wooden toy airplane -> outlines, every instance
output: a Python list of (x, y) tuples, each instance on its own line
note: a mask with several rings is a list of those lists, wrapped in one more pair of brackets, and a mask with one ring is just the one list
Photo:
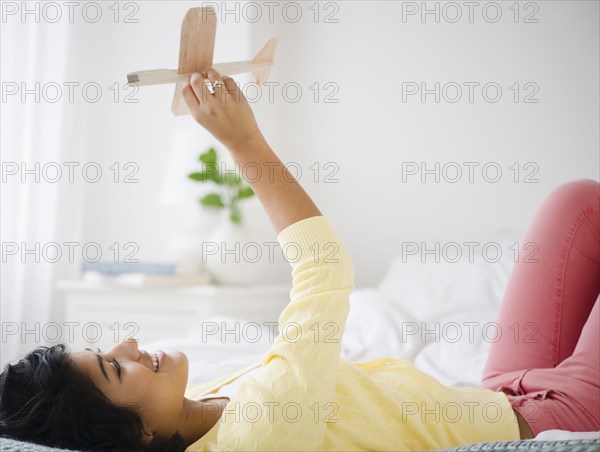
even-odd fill
[(277, 43), (277, 38), (270, 39), (252, 60), (213, 64), (213, 57), (216, 29), (216, 14), (212, 7), (190, 8), (184, 18), (181, 29), (179, 64), (178, 69), (158, 69), (132, 72), (127, 74), (128, 85), (144, 86), (171, 83), (177, 83), (172, 104), (172, 112), (176, 115), (190, 114), (180, 93), (181, 89), (181, 84), (188, 74), (196, 72), (204, 72), (212, 67), (222, 75), (231, 75), (249, 72), (254, 74), (257, 84), (261, 85), (267, 81), (272, 65)]

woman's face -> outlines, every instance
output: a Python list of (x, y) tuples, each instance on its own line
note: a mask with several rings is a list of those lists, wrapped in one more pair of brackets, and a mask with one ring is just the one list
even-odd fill
[(118, 344), (107, 353), (97, 352), (87, 349), (81, 352), (71, 353), (75, 366), (90, 376), (97, 387), (115, 404), (121, 406), (134, 405), (143, 420), (146, 433), (146, 442), (150, 443), (154, 440), (165, 441), (180, 428), (185, 416), (184, 396), (188, 375), (188, 361), (186, 355), (180, 352), (165, 353), (158, 369), (155, 373), (152, 354), (139, 349), (137, 341), (133, 339)]

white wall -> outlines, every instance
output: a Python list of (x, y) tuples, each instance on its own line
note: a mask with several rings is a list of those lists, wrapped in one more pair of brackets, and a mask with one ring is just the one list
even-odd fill
[[(508, 3), (502, 3), (502, 20), (489, 24), (476, 9), (473, 23), (468, 22), (466, 6), (459, 2), (465, 15), (459, 23), (435, 22), (431, 15), (424, 24), (417, 14), (402, 21), (403, 2), (348, 2), (336, 2), (340, 9), (331, 17), (339, 23), (323, 23), (324, 14), (335, 10), (321, 5), (321, 20), (316, 24), (309, 4), (302, 4), (302, 18), (296, 23), (283, 19), (283, 6), (274, 10), (274, 22), (269, 23), (267, 6), (262, 5), (263, 19), (254, 25), (245, 20), (253, 11), (240, 9), (240, 14), (220, 16), (214, 62), (247, 59), (272, 35), (281, 39), (270, 81), (282, 84), (274, 87), (274, 101), (270, 103), (267, 89), (253, 105), (263, 131), (284, 162), (298, 162), (303, 171), (302, 183), (339, 230), (356, 262), (358, 285), (375, 285), (404, 241), (428, 242), (494, 241), (496, 231), (509, 227), (523, 233), (544, 195), (560, 183), (577, 178), (599, 178), (598, 105), (598, 2), (538, 2), (537, 23), (515, 23)], [(87, 148), (91, 161), (136, 161), (140, 167), (140, 184), (128, 185), (87, 186), (83, 240), (138, 241), (141, 257), (160, 259), (166, 237), (186, 215), (181, 211), (156, 204), (173, 128), (192, 119), (172, 117), (169, 110), (173, 86), (144, 87), (138, 94), (140, 104), (107, 104), (100, 108), (90, 108)], [(180, 20), (190, 3), (150, 2), (141, 6), (139, 25), (112, 25), (101, 32), (86, 25), (72, 54), (85, 64), (79, 68), (82, 77), (121, 82), (127, 72), (137, 69), (176, 66)], [(402, 103), (402, 82), (433, 83), (497, 82), (504, 91), (498, 103), (486, 103), (477, 89), (474, 103), (468, 103), (466, 88), (462, 100), (456, 103), (412, 100)], [(402, 162), (457, 163), (466, 171), (459, 183), (435, 183), (430, 175), (424, 185), (416, 175), (402, 182)], [(513, 82), (538, 84), (537, 103), (513, 102)], [(509, 166), (518, 161), (523, 179), (527, 161), (538, 165), (537, 184), (515, 183)], [(338, 87), (337, 103), (314, 102), (311, 85), (321, 83), (320, 96), (333, 92), (322, 85), (330, 81)], [(488, 162), (496, 162), (504, 172), (498, 184), (484, 182), (480, 168)], [(304, 95), (296, 104), (284, 99), (282, 87), (291, 82), (299, 84)], [(323, 183), (326, 162), (336, 163), (338, 183)], [(478, 162), (474, 183), (469, 183), (464, 162)], [(316, 162), (323, 171), (317, 184), (309, 167)], [(294, 8), (285, 10), (292, 19)]]
[[(356, 262), (358, 285), (374, 285), (406, 241), (433, 242), (493, 241), (497, 230), (508, 227), (523, 233), (535, 210), (547, 192), (564, 181), (585, 177), (598, 179), (598, 2), (538, 2), (537, 23), (514, 23), (511, 9), (503, 2), (501, 21), (489, 24), (476, 9), (473, 24), (467, 20), (467, 7), (462, 4), (463, 19), (457, 23), (436, 22), (430, 14), (424, 24), (417, 14), (402, 20), (402, 10), (411, 7), (405, 2), (337, 2), (339, 11), (321, 4), (321, 20), (314, 24), (314, 11), (304, 4), (300, 21), (284, 20), (283, 7), (276, 8), (272, 24), (266, 6), (261, 6), (263, 17), (256, 25), (244, 20), (252, 11), (240, 8), (240, 14), (220, 15), (215, 52), (215, 62), (247, 59), (272, 35), (281, 39), (270, 81), (281, 83), (274, 87), (274, 101), (270, 103), (267, 89), (253, 105), (260, 124), (284, 162), (297, 162), (303, 170), (302, 183), (336, 225)], [(83, 240), (105, 243), (135, 241), (140, 244), (140, 258), (161, 259), (166, 239), (188, 217), (185, 210), (160, 206), (157, 202), (172, 133), (179, 124), (190, 124), (191, 117), (174, 118), (169, 111), (173, 87), (169, 86), (145, 87), (137, 94), (138, 104), (104, 102), (87, 108), (87, 159), (104, 163), (134, 161), (140, 166), (139, 184), (127, 185), (109, 183), (86, 186)], [(177, 66), (180, 21), (190, 3), (150, 2), (141, 5), (138, 24), (103, 24), (103, 29), (82, 23), (72, 49), (73, 68), (81, 80), (98, 80), (107, 86), (134, 69)], [(468, 103), (466, 88), (461, 101), (435, 103), (430, 95), (424, 104), (415, 96), (402, 103), (402, 82), (450, 83), (497, 82), (504, 91), (499, 103), (483, 102), (481, 90), (475, 90), (475, 102)], [(457, 163), (466, 171), (459, 183), (435, 183), (430, 175), (424, 185), (415, 175), (402, 182), (402, 162)], [(515, 82), (538, 84), (537, 103), (514, 103), (509, 87)], [(538, 165), (537, 184), (514, 183), (510, 165), (518, 161), (523, 179), (527, 161)], [(488, 162), (497, 163), (504, 172), (498, 184), (485, 182), (479, 169)], [(314, 102), (314, 82), (320, 83), (320, 96), (333, 93), (323, 85), (331, 81), (338, 88), (337, 103)], [(303, 95), (297, 103), (285, 100), (282, 86), (291, 82), (299, 84)], [(336, 163), (338, 183), (323, 183), (326, 162)], [(478, 162), (474, 183), (469, 183), (464, 162)], [(313, 182), (314, 173), (309, 167), (316, 162), (322, 170), (318, 184)], [(328, 12), (339, 23), (322, 23)], [(290, 20), (296, 11), (286, 10)]]
[[(279, 35), (281, 42), (272, 81), (300, 83), (307, 95), (296, 104), (279, 100), (274, 103), (263, 102), (255, 107), (262, 125), (284, 161), (301, 161), (305, 168), (313, 162), (335, 161), (339, 166), (339, 184), (312, 183), (306, 176), (302, 183), (334, 223), (347, 244), (356, 263), (358, 285), (373, 285), (380, 279), (391, 258), (400, 252), (403, 242), (435, 242), (494, 241), (496, 231), (509, 227), (523, 234), (538, 205), (551, 189), (566, 181), (581, 178), (599, 179), (599, 106), (598, 81), (599, 55), (598, 2), (536, 1), (538, 23), (514, 23), (510, 2), (501, 2), (503, 17), (498, 23), (489, 23), (481, 16), (484, 1), (470, 24), (463, 1), (463, 20), (457, 23), (435, 22), (431, 15), (424, 24), (417, 15), (402, 20), (403, 2), (338, 2), (337, 24), (316, 23), (309, 19), (293, 24), (282, 20), (259, 27), (253, 38), (255, 46), (271, 35)], [(497, 82), (504, 90), (498, 103), (482, 102), (481, 91), (476, 91), (475, 102), (435, 103), (430, 95), (425, 104), (415, 100), (402, 103), (402, 82), (426, 82), (430, 88), (436, 83)], [(480, 171), (475, 173), (475, 183), (469, 183), (466, 171), (459, 183), (435, 183), (431, 175), (424, 185), (416, 175), (402, 182), (402, 162), (449, 163), (478, 162), (481, 166), (495, 161), (504, 172), (498, 183), (486, 183)], [(339, 87), (338, 104), (313, 103), (306, 88), (316, 82), (335, 82)], [(514, 82), (538, 84), (537, 103), (514, 103), (509, 88)], [(538, 165), (537, 184), (514, 183), (510, 165), (519, 161), (522, 180), (525, 162)]]

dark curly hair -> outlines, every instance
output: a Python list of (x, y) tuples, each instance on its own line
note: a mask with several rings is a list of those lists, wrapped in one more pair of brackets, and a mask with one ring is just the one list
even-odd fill
[(65, 345), (58, 344), (51, 347), (38, 347), (15, 364), (8, 364), (0, 376), (0, 436), (60, 448), (97, 451), (102, 450), (181, 451), (185, 449), (182, 436), (176, 432), (164, 445), (146, 446), (143, 442), (143, 422), (135, 407), (116, 406), (95, 386), (91, 378), (76, 368)]

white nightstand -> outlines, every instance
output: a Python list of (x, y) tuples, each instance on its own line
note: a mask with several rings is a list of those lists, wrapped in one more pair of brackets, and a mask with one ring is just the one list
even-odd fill
[(95, 284), (76, 280), (57, 282), (57, 289), (64, 293), (63, 316), (63, 342), (68, 343), (74, 352), (85, 347), (99, 348), (106, 352), (117, 343), (134, 335), (142, 344), (156, 340), (185, 337), (191, 326), (212, 315), (227, 315), (262, 324), (266, 322), (277, 322), (279, 315), (288, 302), (291, 285), (247, 286), (220, 286), (214, 285), (129, 288), (105, 284)]

